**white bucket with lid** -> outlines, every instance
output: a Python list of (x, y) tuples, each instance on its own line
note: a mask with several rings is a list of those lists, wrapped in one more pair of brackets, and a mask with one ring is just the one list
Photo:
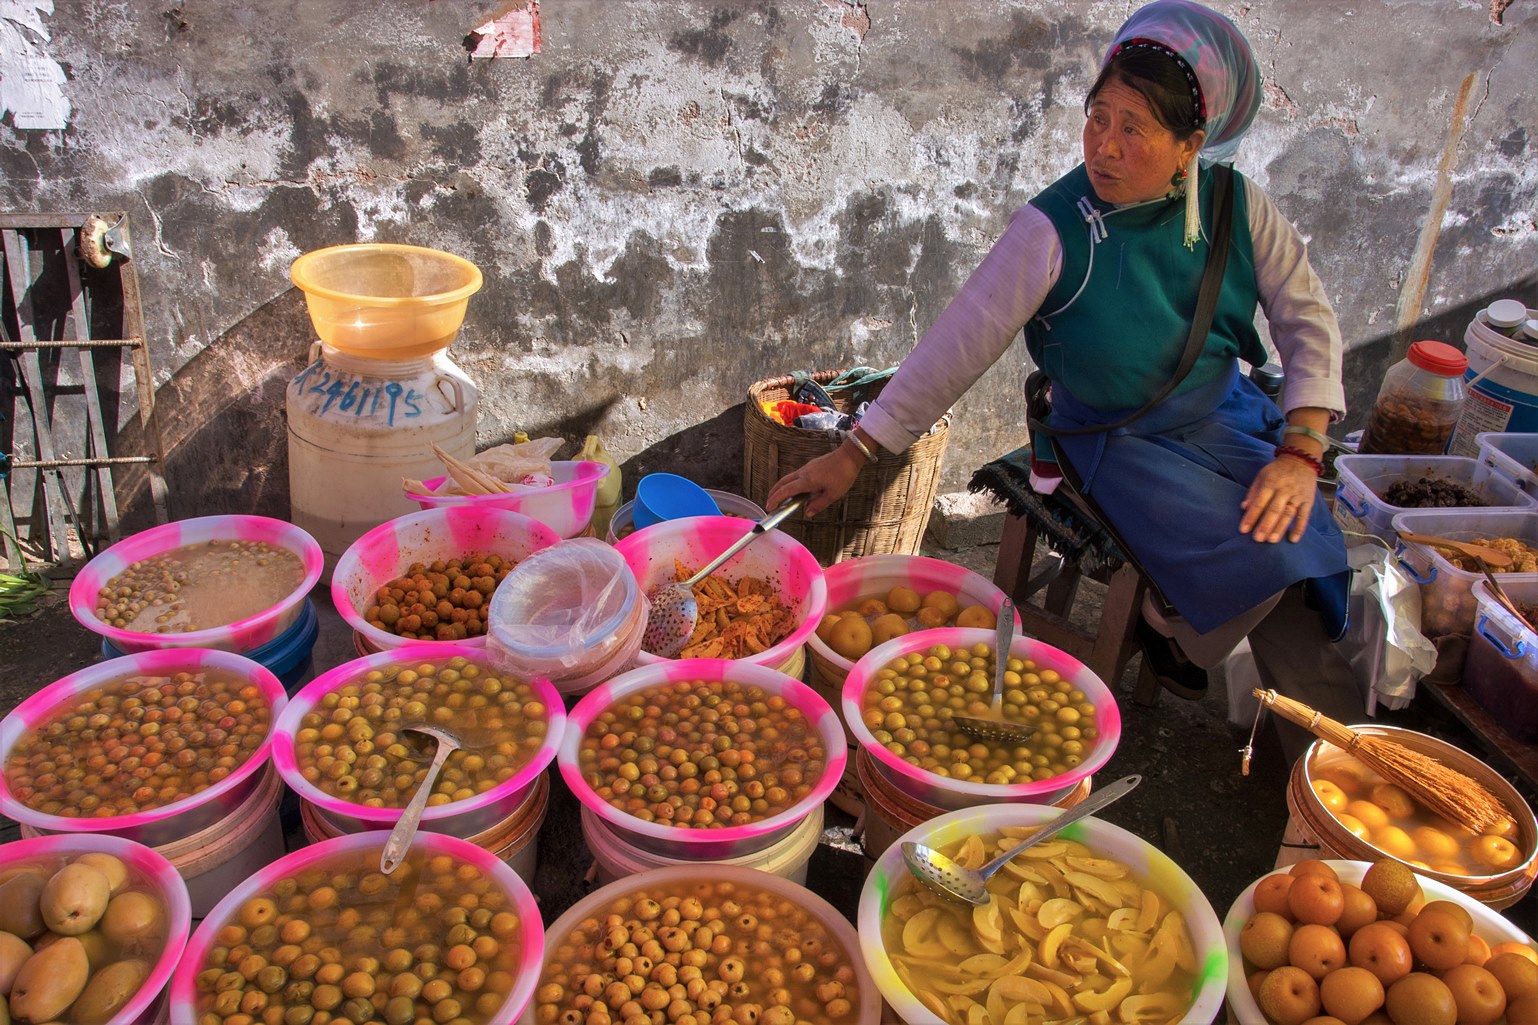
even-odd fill
[[(1469, 364), (1465, 377), (1467, 391), (1462, 412), (1448, 448), (1449, 455), (1477, 457), (1479, 453), (1477, 435), (1484, 432), (1538, 433), (1538, 346), (1506, 336), (1489, 325), (1486, 311), (1481, 310), (1469, 324), (1464, 336)], [(1538, 317), (1538, 311), (1527, 309), (1528, 318)]]

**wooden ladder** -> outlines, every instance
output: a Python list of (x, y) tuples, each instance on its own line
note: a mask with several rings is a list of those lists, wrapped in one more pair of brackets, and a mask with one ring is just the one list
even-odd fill
[[(26, 571), (28, 558), (51, 569), (70, 570), (121, 536), (120, 504), (147, 484), (156, 523), (169, 520), (169, 500), (148, 350), (144, 338), (140, 300), (124, 212), (101, 214), (0, 214), (3, 271), (0, 275), (0, 480), (0, 527), (6, 534), (0, 553), (14, 572)], [(125, 371), (129, 374), (137, 413), (121, 431), (117, 425)], [(79, 253), (83, 234), (108, 261), (104, 268), (86, 262)]]

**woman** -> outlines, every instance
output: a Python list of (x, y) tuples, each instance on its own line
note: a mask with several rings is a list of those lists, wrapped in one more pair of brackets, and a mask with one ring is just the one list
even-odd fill
[[(908, 447), (1004, 353), (1022, 328), (1032, 360), (1051, 382), (1052, 415), (1033, 432), (1035, 486), (1054, 488), (1062, 467), (1121, 540), (1163, 597), (1146, 603), (1139, 631), (1147, 665), (1177, 694), (1202, 696), (1206, 672), (1248, 634), (1267, 686), (1306, 673), (1317, 685), (1297, 695), (1329, 713), (1358, 708), (1349, 672), (1328, 643), (1343, 632), (1347, 571), (1343, 540), (1317, 493), (1327, 426), (1344, 414), (1339, 328), (1297, 232), (1256, 184), (1234, 174), (1231, 237), (1210, 327), (1186, 374), (1154, 408), (1144, 408), (1173, 378), (1185, 352), (1209, 247), (1216, 162), (1230, 158), (1260, 105), (1261, 75), (1245, 38), (1227, 18), (1190, 0), (1160, 0), (1138, 10), (1117, 33), (1086, 100), (1082, 163), (1015, 213), (1004, 234), (839, 448), (781, 479), (768, 496), (769, 508), (796, 493), (810, 493), (809, 516), (845, 494), (867, 458)], [(1239, 372), (1240, 361), (1260, 365), (1268, 356), (1252, 324), (1258, 303), (1287, 374), (1281, 410)]]

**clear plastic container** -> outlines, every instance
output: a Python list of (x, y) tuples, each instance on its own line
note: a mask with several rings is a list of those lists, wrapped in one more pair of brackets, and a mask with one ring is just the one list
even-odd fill
[(1357, 451), (1362, 454), (1439, 454), (1445, 451), (1462, 411), (1465, 394), (1463, 376), (1468, 367), (1468, 358), (1452, 346), (1436, 341), (1419, 341), (1411, 344), (1407, 357), (1388, 368)]
[(1392, 504), (1382, 496), (1400, 480), (1415, 481), (1422, 477), (1445, 480), (1466, 487), (1478, 496), (1482, 506), (1468, 508), (1483, 512), (1496, 508), (1526, 510), (1538, 509), (1538, 501), (1526, 494), (1509, 479), (1473, 458), (1456, 456), (1428, 456), (1344, 454), (1335, 459), (1339, 482), (1333, 510), (1336, 520), (1346, 530), (1374, 534), (1391, 545), (1397, 541), (1390, 523), (1397, 514), (1415, 510), (1411, 507)]
[(1478, 457), (1483, 463), (1502, 475), (1510, 479), (1527, 494), (1538, 495), (1538, 433), (1482, 432), (1475, 437), (1478, 447)]
[[(1496, 717), (1502, 728), (1514, 738), (1523, 742), (1538, 740), (1538, 636), (1528, 623), (1520, 621), (1501, 604), (1486, 581), (1480, 580), (1474, 584), (1473, 593), (1477, 606), (1474, 635), (1471, 639), (1463, 674), (1463, 686), (1474, 700)], [(1516, 580), (1507, 578), (1501, 581), (1501, 589), (1519, 609), (1538, 604), (1538, 579)]]
[[(1460, 569), (1438, 550), (1418, 542), (1402, 542), (1399, 551), (1400, 564), (1421, 587), (1421, 632), (1431, 639), (1451, 634), (1469, 635), (1474, 628), (1476, 608), (1473, 585), (1484, 578), (1480, 571)], [(1506, 537), (1538, 550), (1538, 510), (1445, 510), (1406, 511), (1393, 517), (1393, 529), (1460, 541), (1485, 543)], [(1538, 572), (1500, 572), (1501, 584), (1538, 582)]]

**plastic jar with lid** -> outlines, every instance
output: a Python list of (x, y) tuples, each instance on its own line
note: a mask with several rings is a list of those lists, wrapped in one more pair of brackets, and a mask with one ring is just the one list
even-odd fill
[(1385, 454), (1440, 454), (1444, 452), (1459, 418), (1465, 395), (1463, 376), (1468, 366), (1467, 356), (1452, 346), (1438, 341), (1419, 341), (1411, 344), (1407, 358), (1388, 368), (1358, 449), (1362, 453)]
[(1522, 301), (1514, 299), (1503, 299), (1492, 302), (1484, 311), (1484, 318), (1489, 327), (1502, 335), (1520, 340), (1526, 340), (1523, 331), (1524, 323), (1529, 317), (1528, 309)]

